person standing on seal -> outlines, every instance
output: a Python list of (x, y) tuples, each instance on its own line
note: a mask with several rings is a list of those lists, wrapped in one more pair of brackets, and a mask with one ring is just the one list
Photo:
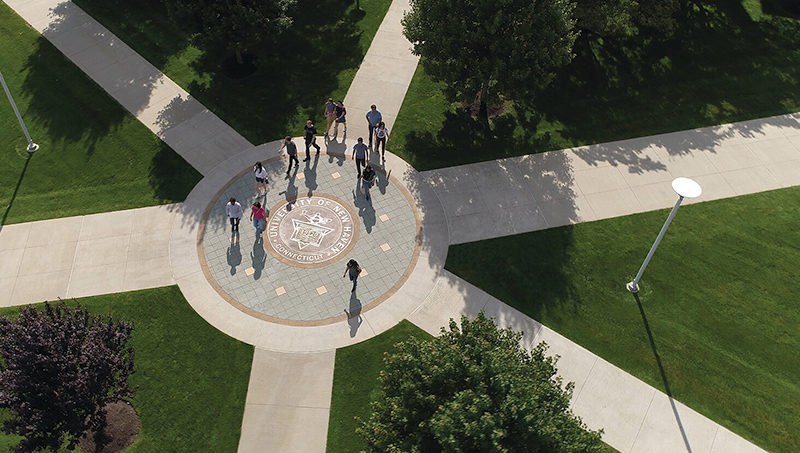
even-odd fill
[(297, 157), (297, 147), (293, 142), (291, 136), (286, 136), (282, 145), (278, 152), (280, 154), (283, 149), (286, 148), (286, 151), (289, 157), (289, 165), (286, 173), (288, 177), (291, 170), (293, 161), (296, 164), (295, 169), (299, 168), (299, 161)]
[(346, 133), (346, 109), (343, 104), (343, 101), (338, 101), (334, 109), (335, 118), (334, 131), (334, 136), (338, 135), (338, 126), (340, 123), (343, 124), (344, 130), (343, 132)]
[(385, 150), (386, 142), (389, 136), (389, 132), (385, 125), (385, 124), (382, 120), (378, 126), (375, 130), (376, 146), (374, 149), (375, 151), (380, 153), (382, 161), (386, 162), (385, 161)]
[(262, 236), (264, 229), (265, 220), (266, 214), (264, 209), (259, 202), (255, 202), (251, 209), (250, 218), (254, 225), (256, 229), (256, 242), (262, 240)]
[[(254, 170), (254, 175), (256, 180), (255, 187), (255, 193), (254, 197), (258, 197), (267, 193), (268, 188), (267, 186), (268, 182), (267, 172), (260, 161), (255, 163)], [(263, 188), (263, 193), (258, 189)]]
[(316, 147), (316, 152), (319, 153), (320, 151), (320, 146), (315, 143), (316, 139), (317, 130), (312, 121), (309, 119), (306, 124), (304, 128), (305, 134), (305, 147), (306, 157), (303, 162), (310, 161), (310, 146)]
[(329, 98), (325, 105), (324, 110), (324, 115), (326, 119), (326, 131), (324, 135), (327, 137), (329, 132), (331, 123), (335, 120), (335, 108), (336, 104), (334, 102), (332, 98)]
[(366, 118), (368, 123), (369, 135), (369, 148), (372, 149), (373, 143), (373, 133), (376, 127), (381, 123), (382, 119), (382, 115), (377, 109), (375, 104), (372, 104), (369, 111), (366, 114)]
[(362, 270), (358, 264), (355, 260), (352, 259), (348, 261), (346, 269), (343, 278), (349, 274), (349, 279), (353, 282), (353, 286), (350, 292), (355, 292), (356, 290), (358, 277), (361, 271)]
[(357, 140), (358, 143), (353, 147), (353, 151), (352, 156), (355, 160), (357, 167), (358, 178), (362, 177), (361, 168), (362, 166), (366, 166), (366, 162), (368, 157), (368, 148), (363, 142), (363, 138), (359, 137)]
[(231, 233), (238, 231), (240, 221), (243, 215), (243, 210), (241, 204), (237, 202), (235, 198), (232, 197), (226, 205), (226, 214), (230, 220), (231, 228)]

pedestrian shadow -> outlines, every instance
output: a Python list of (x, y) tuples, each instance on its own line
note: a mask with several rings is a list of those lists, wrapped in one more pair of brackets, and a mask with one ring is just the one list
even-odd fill
[(361, 179), (356, 184), (356, 189), (352, 191), (353, 197), (353, 203), (358, 209), (358, 216), (361, 217), (367, 234), (370, 234), (372, 229), (376, 223), (376, 213), (372, 205), (371, 201), (366, 200), (365, 195), (362, 195), (359, 187)]
[(253, 279), (257, 280), (261, 277), (263, 270), (265, 266), (266, 258), (266, 253), (263, 247), (262, 241), (255, 241), (253, 245), (253, 249), (250, 255), (253, 271), (254, 269)]
[(240, 265), (242, 261), (242, 258), (239, 241), (239, 232), (237, 231), (232, 233), (230, 246), (228, 247), (226, 255), (227, 255), (227, 262), (230, 267), (230, 275), (236, 275), (236, 267)]
[(638, 293), (632, 293), (639, 309), (650, 343), (664, 386), (665, 392), (667, 395), (674, 415), (684, 443), (688, 453), (692, 453), (692, 449), (672, 394), (669, 384), (656, 344), (640, 299)]
[(359, 328), (363, 321), (361, 314), (362, 305), (360, 300), (357, 297), (355, 292), (351, 292), (349, 307), (349, 312), (346, 308), (344, 311), (347, 316), (348, 324), (350, 328), (350, 333), (351, 339), (355, 337)]
[(313, 164), (311, 164), (309, 160), (305, 162), (304, 174), (305, 184), (308, 190), (307, 195), (309, 197), (313, 196), (313, 192), (318, 188), (316, 172), (320, 156), (318, 151), (313, 159)]
[(347, 159), (346, 158), (346, 144), (343, 140), (341, 143), (335, 140), (325, 137), (326, 152), (328, 155), (328, 163), (334, 163), (334, 160), (336, 160), (336, 165), (342, 167)]

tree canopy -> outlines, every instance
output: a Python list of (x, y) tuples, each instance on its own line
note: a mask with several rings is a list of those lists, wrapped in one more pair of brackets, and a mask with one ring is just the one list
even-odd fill
[(410, 0), (410, 10), (403, 19), (404, 34), (413, 45), (413, 53), (421, 56), (426, 72), (436, 80), (446, 82), (446, 92), (452, 99), (471, 103), (477, 100), (481, 105), (481, 116), (486, 118), (486, 104), (503, 100), (530, 100), (552, 80), (554, 70), (570, 62), (573, 56), (572, 49), (576, 36), (572, 14), (574, 6), (569, 0)]
[(499, 328), (481, 312), (474, 322), (462, 317), (460, 329), (452, 319), (448, 330), (442, 329), (442, 334), (432, 340), (422, 341), (413, 338), (397, 345), (397, 352), (384, 356), (385, 369), (380, 376), (380, 393), (372, 405), (372, 415), (358, 430), (372, 451), (377, 452), (577, 452), (601, 452), (600, 432), (588, 431), (580, 419), (570, 412), (569, 406), (573, 383), (564, 385), (556, 370), (556, 359), (545, 356), (546, 345), (541, 343), (531, 350), (523, 349), (520, 344), (522, 334)]
[[(0, 407), (10, 410), (11, 417), (3, 423), (3, 432), (20, 435), (24, 438), (16, 447), (16, 451), (58, 450), (65, 441), (72, 447), (77, 443), (82, 434), (91, 429), (101, 433), (106, 422), (104, 406), (132, 396), (134, 391), (126, 381), (133, 372), (134, 351), (129, 342), (133, 327), (130, 323), (92, 315), (83, 307), (69, 308), (63, 302), (56, 305), (46, 304), (41, 312), (30, 306), (21, 309), (19, 318), (0, 317), (0, 400)], [(96, 438), (95, 442), (102, 443), (102, 438)]]
[(195, 40), (202, 45), (223, 45), (229, 50), (235, 52), (241, 64), (241, 53), (289, 28), (292, 22), (289, 11), (297, 0), (162, 0), (171, 18), (177, 23), (191, 32), (196, 33)]

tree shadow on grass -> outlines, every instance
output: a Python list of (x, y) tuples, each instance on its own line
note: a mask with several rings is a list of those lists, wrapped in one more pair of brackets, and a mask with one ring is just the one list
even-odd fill
[(203, 57), (195, 63), (194, 69), (202, 75), (211, 75), (211, 80), (206, 86), (194, 82), (190, 87), (190, 93), (254, 143), (264, 143), (288, 134), (298, 136), (306, 119), (321, 123), (324, 100), (339, 87), (338, 74), (344, 70), (357, 69), (362, 59), (362, 51), (359, 45), (360, 34), (356, 25), (365, 13), (358, 9), (348, 9), (353, 3), (348, 0), (300, 0), (293, 13), (294, 24), (271, 44), (248, 50), (257, 56), (258, 69), (253, 75), (240, 79), (230, 79), (220, 74), (219, 63), (231, 53), (229, 49), (207, 49)]
[[(678, 29), (672, 39), (643, 41), (641, 37), (629, 40), (609, 39), (591, 48), (576, 48), (576, 58), (571, 64), (562, 69), (553, 84), (537, 101), (536, 108), (546, 117), (561, 124), (563, 137), (577, 143), (601, 143), (637, 136), (651, 135), (793, 112), (800, 107), (800, 27), (797, 21), (782, 18), (754, 21), (738, 2), (702, 2), (703, 7), (678, 21)], [(669, 149), (671, 155), (690, 152), (692, 143), (688, 146)], [(699, 147), (712, 146), (720, 142), (711, 137), (711, 142), (700, 142)]]
[(41, 37), (37, 41), (36, 49), (28, 58), (24, 68), (25, 78), (22, 84), (22, 89), (27, 99), (26, 120), (37, 125), (47, 131), (47, 136), (51, 143), (84, 143), (88, 156), (93, 156), (97, 142), (116, 131), (128, 113), (104, 92), (45, 38)]
[(149, 182), (158, 200), (164, 202), (179, 202), (184, 200), (198, 182), (202, 179), (202, 175), (173, 150), (165, 142), (160, 142), (160, 148), (151, 161), (149, 173)]

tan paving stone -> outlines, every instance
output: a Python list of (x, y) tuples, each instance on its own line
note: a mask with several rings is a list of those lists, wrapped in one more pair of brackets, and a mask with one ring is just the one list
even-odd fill
[(16, 281), (11, 299), (11, 305), (17, 305), (37, 303), (47, 300), (53, 301), (62, 298), (66, 297), (71, 271), (72, 270), (62, 270), (60, 271), (19, 276)]
[(71, 275), (67, 295), (69, 297), (82, 297), (122, 292), (126, 263), (111, 264), (74, 269)]
[(76, 243), (63, 243), (44, 246), (26, 248), (19, 268), (18, 275), (22, 276), (35, 275), (65, 270), (71, 270), (74, 264), (76, 249)]
[(78, 242), (75, 254), (74, 268), (91, 267), (107, 264), (124, 263), (127, 259), (130, 238), (129, 235), (86, 240)]

